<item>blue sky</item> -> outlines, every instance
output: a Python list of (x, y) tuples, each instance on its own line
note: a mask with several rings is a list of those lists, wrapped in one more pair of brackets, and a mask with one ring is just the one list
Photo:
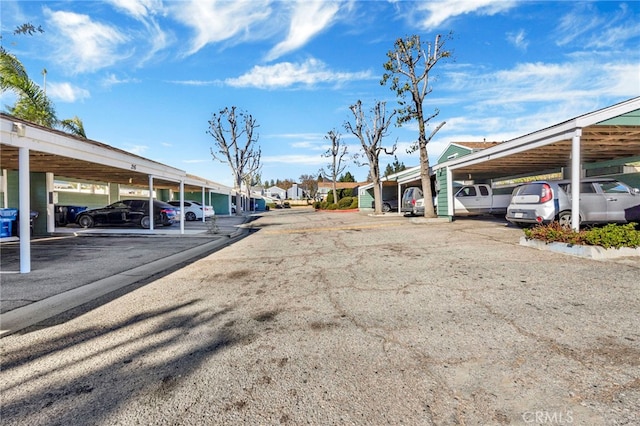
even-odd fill
[[(388, 86), (379, 85), (386, 56), (397, 38), (417, 34), (425, 41), (433, 41), (436, 34), (454, 33), (447, 46), (454, 53), (450, 60), (440, 62), (429, 76), (433, 92), (426, 98), (425, 111), (441, 110), (431, 126), (447, 121), (428, 148), (432, 165), (450, 141), (508, 140), (640, 94), (640, 2), (516, 1), (301, 1), (237, 0), (231, 1), (197, 0), (21, 1), (1, 0), (2, 44), (22, 61), (32, 79), (43, 84), (42, 70), (47, 68), (46, 91), (55, 103), (59, 118), (81, 117), (88, 137), (230, 186), (232, 180), (228, 165), (213, 161), (209, 152), (215, 141), (206, 132), (211, 114), (231, 105), (247, 111), (257, 118), (263, 180), (297, 178), (304, 174), (315, 174), (330, 161), (321, 156), (329, 146), (325, 137), (330, 130), (340, 131), (352, 154), (360, 152), (360, 143), (342, 128), (345, 121), (353, 119), (348, 107), (360, 99), (366, 112), (377, 101), (386, 101), (388, 109), (397, 107), (397, 98)], [(418, 153), (408, 154), (405, 149), (417, 138), (417, 127), (411, 123), (392, 128), (384, 145), (398, 144), (396, 155), (407, 167), (418, 165)], [(29, 37), (11, 35), (16, 26), (29, 21), (46, 32)], [(350, 164), (347, 169), (359, 180), (366, 179), (368, 168)], [(394, 157), (381, 156), (382, 169)], [(12, 103), (11, 96), (4, 95), (2, 105)]]

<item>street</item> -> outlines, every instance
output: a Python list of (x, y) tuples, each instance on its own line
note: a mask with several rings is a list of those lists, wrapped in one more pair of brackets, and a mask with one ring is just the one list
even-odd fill
[(315, 212), (304, 207), (269, 212), (248, 225), (256, 232), (234, 244), (65, 320), (0, 339), (2, 366), (0, 375), (2, 425), (81, 425), (358, 424), (464, 425), (555, 424), (599, 425), (640, 424), (640, 279), (639, 259), (602, 262), (537, 250), (518, 245), (522, 231), (495, 220), (426, 221), (394, 215), (374, 217), (356, 213)]

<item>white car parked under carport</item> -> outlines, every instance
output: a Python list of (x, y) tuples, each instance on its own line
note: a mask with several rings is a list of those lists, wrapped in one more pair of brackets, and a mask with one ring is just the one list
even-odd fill
[[(212, 206), (203, 206), (200, 202), (188, 200), (184, 200), (184, 216), (186, 221), (202, 220), (204, 214), (205, 219), (215, 216), (215, 211)], [(168, 203), (176, 207), (180, 208), (180, 201), (169, 201)]]

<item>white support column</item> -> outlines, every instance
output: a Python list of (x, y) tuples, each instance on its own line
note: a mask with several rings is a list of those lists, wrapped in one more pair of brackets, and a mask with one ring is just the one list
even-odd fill
[(20, 273), (27, 273), (31, 272), (31, 264), (30, 241), (31, 237), (30, 226), (30, 170), (29, 159), (30, 153), (28, 148), (20, 147), (19, 152), (18, 166), (19, 170), (19, 217), (20, 247)]
[(3, 193), (3, 201), (2, 205), (5, 209), (8, 205), (8, 196), (7, 189), (8, 191), (7, 180), (7, 169), (2, 169), (2, 175), (0, 191)]
[(397, 213), (400, 214), (401, 214), (402, 202), (402, 197), (401, 184), (399, 183), (397, 183), (398, 208)]
[(184, 225), (185, 219), (184, 198), (184, 180), (181, 180), (180, 183), (179, 187), (180, 193), (180, 234), (184, 234), (184, 229), (185, 229)]
[(453, 183), (453, 179), (451, 169), (448, 167), (446, 167), (447, 183), (447, 214), (450, 220), (454, 217), (454, 204)]
[(155, 211), (154, 207), (153, 186), (153, 176), (149, 175), (149, 208), (150, 226), (149, 228), (152, 232), (154, 230), (155, 222)]
[(205, 200), (205, 188), (203, 185), (202, 190), (202, 221), (203, 223), (206, 222), (205, 213), (205, 205), (206, 207)]
[(572, 199), (571, 206), (572, 214), (571, 225), (572, 229), (578, 231), (580, 226), (580, 218), (579, 214), (580, 210), (580, 184), (581, 170), (580, 145), (582, 130), (577, 128), (572, 139), (571, 160), (571, 195)]
[(56, 200), (54, 199), (55, 195), (54, 186), (54, 174), (48, 171), (45, 176), (46, 176), (46, 182), (47, 204), (47, 232), (52, 234), (55, 230), (55, 206)]

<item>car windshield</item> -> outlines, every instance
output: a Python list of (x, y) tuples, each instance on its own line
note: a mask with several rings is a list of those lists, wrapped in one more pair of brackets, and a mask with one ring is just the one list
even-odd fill
[(536, 195), (540, 196), (542, 192), (542, 188), (543, 184), (541, 183), (531, 183), (533, 184), (528, 184), (521, 186), (516, 189), (516, 191), (515, 195)]

